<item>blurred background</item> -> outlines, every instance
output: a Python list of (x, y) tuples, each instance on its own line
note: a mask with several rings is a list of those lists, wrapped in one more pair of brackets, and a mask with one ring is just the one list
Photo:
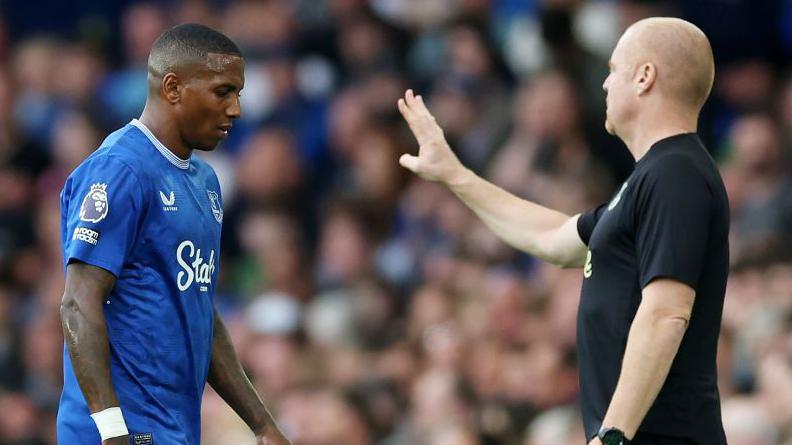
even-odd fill
[[(62, 339), (58, 311), (63, 285), (60, 248), (58, 194), (67, 175), (112, 131), (140, 114), (146, 97), (145, 63), (151, 44), (163, 29), (181, 22), (201, 22), (223, 31), (236, 41), (247, 58), (242, 118), (219, 150), (201, 155), (215, 167), (222, 185), (225, 207), (221, 281), (216, 298), (248, 373), (295, 445), (515, 445), (582, 444), (574, 337), (581, 271), (559, 270), (504, 246), (444, 188), (414, 178), (397, 165), (398, 156), (417, 147), (395, 110), (395, 101), (408, 86), (423, 94), (462, 161), (488, 179), (525, 198), (573, 214), (604, 202), (632, 169), (632, 159), (619, 141), (603, 132), (605, 65), (619, 35), (628, 24), (649, 15), (677, 15), (698, 24), (711, 38), (717, 65), (716, 84), (701, 120), (700, 133), (720, 166), (730, 196), (732, 264), (719, 349), (719, 373), (725, 426), (731, 445), (792, 444), (792, 93), (789, 71), (792, 52), (792, 0), (585, 1), (581, 0), (301, 0), (139, 2), (126, 0), (0, 1), (0, 445), (55, 445), (54, 424), (61, 384)], [(252, 444), (252, 434), (209, 388), (204, 401), (204, 445)]]

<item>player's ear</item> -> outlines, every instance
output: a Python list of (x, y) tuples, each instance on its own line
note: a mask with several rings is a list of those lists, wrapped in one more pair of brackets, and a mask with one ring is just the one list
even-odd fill
[(180, 88), (179, 90), (180, 81), (178, 77), (175, 73), (168, 73), (163, 77), (161, 85), (162, 92), (166, 100), (167, 101), (172, 104), (178, 103), (180, 100)]
[(652, 63), (648, 62), (639, 66), (638, 69), (635, 86), (636, 92), (639, 96), (644, 94), (650, 90), (655, 82), (657, 74), (656, 66)]

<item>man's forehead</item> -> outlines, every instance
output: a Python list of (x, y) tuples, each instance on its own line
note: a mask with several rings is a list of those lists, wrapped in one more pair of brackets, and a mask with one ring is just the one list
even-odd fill
[(240, 56), (231, 54), (211, 53), (207, 54), (205, 67), (209, 70), (221, 75), (228, 70), (240, 69), (243, 68), (244, 62)]
[(240, 89), (244, 84), (244, 59), (237, 55), (209, 53), (204, 60), (193, 64), (190, 73), (186, 76), (210, 81), (214, 83), (230, 83), (235, 85)]

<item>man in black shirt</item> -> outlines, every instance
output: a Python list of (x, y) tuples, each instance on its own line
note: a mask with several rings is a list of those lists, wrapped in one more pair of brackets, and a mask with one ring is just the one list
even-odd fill
[(570, 216), (518, 198), (473, 174), (458, 161), (421, 97), (408, 90), (397, 106), (419, 142), (419, 156), (403, 155), (399, 163), (426, 179), (442, 182), (466, 203), (499, 237), (515, 247), (562, 267), (583, 267), (583, 282), (577, 327), (582, 413), (587, 440), (594, 444), (725, 444), (716, 379), (716, 352), (728, 267), (728, 200), (717, 168), (695, 133), (699, 113), (710, 92), (715, 74), (712, 52), (706, 36), (693, 25), (680, 19), (652, 18), (637, 22), (624, 33), (610, 59), (610, 73), (603, 86), (607, 93), (606, 130), (622, 139), (637, 161), (633, 174), (623, 183), (611, 201), (582, 214)]

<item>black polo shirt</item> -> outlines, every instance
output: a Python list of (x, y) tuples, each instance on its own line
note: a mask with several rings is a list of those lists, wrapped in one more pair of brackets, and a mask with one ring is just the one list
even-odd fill
[(696, 134), (680, 134), (658, 141), (636, 165), (635, 169), (610, 202), (582, 214), (577, 226), (580, 237), (589, 247), (577, 323), (577, 339), (579, 359), (582, 415), (587, 436), (592, 437), (599, 429), (618, 381), (630, 326), (640, 303), (642, 289), (655, 278), (671, 278), (691, 286), (696, 292), (690, 323), (663, 387), (638, 431), (692, 439), (699, 444), (725, 444), (716, 375), (716, 354), (729, 262), (728, 238), (729, 214), (727, 195), (716, 166)]

